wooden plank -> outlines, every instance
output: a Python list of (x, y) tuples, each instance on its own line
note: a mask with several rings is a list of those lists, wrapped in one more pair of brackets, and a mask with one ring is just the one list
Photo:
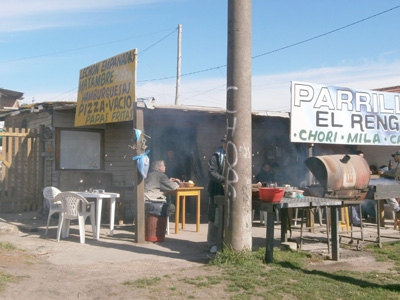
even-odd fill
[[(5, 199), (12, 199), (12, 182), (13, 182), (11, 173), (11, 169), (13, 154), (13, 145), (14, 139), (10, 137), (7, 139), (9, 140), (8, 147), (8, 153), (7, 160), (10, 164), (10, 169), (9, 167), (8, 171), (7, 189), (7, 198)], [(13, 129), (9, 128), (8, 131), (9, 132), (11, 133)]]
[(16, 129), (8, 128), (3, 134), (3, 152), (0, 157), (4, 166), (1, 177), (1, 195), (0, 199), (2, 211), (13, 212), (24, 210), (36, 210), (41, 200), (39, 193), (41, 189), (37, 184), (40, 180), (38, 176), (39, 163), (37, 146), (40, 139), (35, 130)]
[[(34, 162), (32, 159), (33, 152), (32, 151), (32, 144), (33, 138), (27, 138), (26, 141), (26, 159), (27, 163), (26, 170), (26, 181), (29, 186), (31, 186), (35, 187), (34, 183), (36, 178), (36, 174), (32, 172), (32, 170), (34, 166), (35, 163)], [(35, 195), (31, 195), (35, 198), (36, 198), (36, 193)]]
[(16, 132), (14, 132), (13, 128), (5, 128), (6, 131), (0, 132), (0, 136), (5, 137), (27, 137), (32, 136), (32, 133)]
[[(12, 174), (13, 180), (13, 197), (19, 200), (20, 206), (23, 199), (23, 195), (21, 195), (21, 189), (23, 182), (18, 182), (21, 180), (18, 180), (18, 176), (20, 173), (21, 160), (20, 162), (21, 154), (20, 150), (21, 148), (21, 144), (22, 140), (20, 136), (15, 136), (14, 139), (13, 164), (12, 162), (11, 166), (11, 170), (13, 170)], [(20, 133), (20, 129), (19, 128), (15, 128), (15, 133)]]
[[(1, 193), (0, 202), (3, 200), (5, 200), (6, 194), (6, 186), (7, 188), (6, 181), (6, 175), (8, 171), (8, 169), (4, 167), (2, 167), (1, 182)], [(2, 154), (0, 159), (1, 159), (5, 167), (6, 165), (5, 166), (6, 161), (6, 157), (5, 155), (6, 153), (6, 149), (8, 149), (8, 139), (7, 137), (3, 137), (2, 140)]]
[(36, 180), (37, 192), (36, 196), (39, 202), (39, 206), (41, 209), (43, 205), (42, 196), (42, 191), (44, 187), (44, 180), (45, 182), (44, 175), (45, 174), (44, 168), (46, 167), (45, 162), (45, 157), (40, 154), (45, 151), (45, 143), (43, 142), (44, 130), (45, 126), (41, 124), (39, 131), (39, 132), (35, 131), (36, 137), (34, 140), (34, 150), (35, 162), (34, 173), (37, 174)]
[[(26, 136), (25, 136), (18, 138), (20, 139), (18, 156), (20, 156), (16, 159), (19, 161), (19, 165), (20, 167), (18, 171), (19, 176), (21, 179), (21, 184), (28, 184), (30, 183), (26, 181), (27, 175), (25, 172), (25, 166), (27, 162), (26, 160), (27, 156), (27, 140)], [(23, 188), (18, 189), (18, 193), (20, 198), (24, 200), (25, 200), (28, 195), (27, 196), (26, 190), (22, 185), (21, 187)], [(21, 132), (21, 133), (26, 134), (26, 129), (22, 127)]]
[[(135, 241), (138, 243), (143, 243), (145, 240), (145, 212), (144, 189), (144, 181), (137, 169), (137, 160), (135, 160), (134, 169), (134, 183), (135, 185), (134, 190), (136, 212), (135, 215)], [(134, 116), (134, 129), (144, 130), (143, 110), (137, 108), (137, 103), (135, 103)], [(142, 148), (143, 138), (143, 134), (140, 140), (136, 143), (135, 156), (140, 155), (144, 153), (144, 149)]]

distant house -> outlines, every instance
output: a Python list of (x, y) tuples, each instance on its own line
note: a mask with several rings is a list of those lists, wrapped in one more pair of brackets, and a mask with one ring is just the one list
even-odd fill
[(0, 109), (14, 108), (14, 109), (19, 107), (18, 99), (19, 100), (23, 98), (23, 93), (5, 89), (1, 89), (0, 87)]
[(378, 91), (387, 92), (400, 93), (400, 86), (392, 86), (394, 87), (389, 87), (377, 89), (374, 90)]

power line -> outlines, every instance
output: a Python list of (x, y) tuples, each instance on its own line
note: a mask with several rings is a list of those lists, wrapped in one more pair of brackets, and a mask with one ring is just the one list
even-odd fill
[(270, 54), (286, 49), (305, 43), (322, 37), (339, 31), (355, 25), (365, 21), (373, 18), (391, 11), (400, 8), (400, 4), (399, 6), (397, 6), (387, 10), (365, 18), (360, 20), (330, 31), (301, 41), (290, 45), (286, 46), (267, 52), (254, 56), (251, 58), (253, 59), (257, 58)]
[[(252, 59), (256, 59), (260, 57), (274, 53), (311, 41), (328, 35), (342, 30), (355, 25), (376, 17), (389, 12), (396, 9), (400, 8), (400, 5), (389, 9), (373, 15), (354, 22), (349, 24), (327, 32), (307, 39), (298, 42), (279, 48), (273, 50), (257, 55), (253, 56)], [(180, 76), (187, 76), (196, 74), (210, 71), (226, 67), (226, 64), (219, 66), (210, 68), (192, 72), (183, 74)], [(175, 76), (171, 76), (167, 77), (145, 80), (139, 81), (137, 82), (142, 82), (157, 81), (175, 78)]]
[[(400, 8), (400, 5), (394, 7), (362, 19), (349, 24), (327, 32), (292, 44), (282, 47), (263, 53), (253, 56), (252, 59), (256, 59), (261, 57), (267, 55), (300, 45), (313, 40), (326, 36), (345, 29), (355, 25), (387, 13), (396, 9)], [(131, 39), (137, 37), (126, 38), (128, 39), (117, 40), (100, 44), (67, 50), (46, 54), (31, 57), (8, 61), (0, 62), (0, 64), (4, 63), (17, 61), (29, 59), (62, 53), (94, 47), (122, 41)], [(205, 69), (182, 74), (181, 73), (181, 77), (186, 76), (207, 72), (224, 68), (227, 66), (226, 64), (222, 65)], [(169, 76), (165, 77), (145, 80), (137, 81), (137, 83), (156, 81), (160, 81), (170, 79), (175, 79), (177, 76)], [(140, 53), (142, 53), (148, 50), (166, 38), (174, 33), (177, 29), (176, 29), (158, 41), (146, 48)]]
[[(193, 75), (199, 73), (215, 70), (228, 66), (226, 65), (227, 64), (223, 65), (206, 69), (201, 70), (183, 74), (180, 76), (186, 76)], [(137, 82), (140, 82), (157, 81), (169, 79), (176, 78), (176, 76), (168, 76), (170, 77), (166, 77), (155, 79), (143, 80)]]
[[(140, 37), (148, 36), (151, 35), (156, 34), (160, 32), (164, 32), (166, 30), (164, 30), (156, 32), (147, 34), (129, 37), (124, 39), (115, 40), (98, 44), (90, 45), (77, 48), (75, 48), (54, 52), (33, 56), (17, 59), (5, 61), (1, 61), (0, 64), (8, 63), (12, 62), (16, 62), (24, 60), (34, 59), (36, 58), (54, 55), (69, 52), (77, 51), (85, 49), (97, 47), (106, 45), (116, 43), (133, 39)], [(144, 51), (148, 50), (151, 47), (167, 37), (177, 30), (178, 29), (174, 29), (174, 31), (170, 33), (159, 41), (145, 49)]]
[[(159, 40), (143, 50), (141, 53), (143, 56), (143, 53), (150, 49), (154, 46), (162, 41), (171, 35), (178, 30), (177, 29), (177, 28), (175, 29), (170, 33)], [(58, 96), (57, 97), (57, 98), (72, 91), (75, 90), (79, 89), (77, 88), (78, 87), (74, 88), (68, 91), (63, 93)], [(56, 97), (53, 97), (49, 99), (49, 101), (54, 98), (56, 98)]]
[(139, 53), (142, 55), (143, 55), (143, 53), (150, 49), (168, 37), (177, 31), (178, 30), (177, 28), (175, 29), (170, 33), (159, 40), (146, 48)]

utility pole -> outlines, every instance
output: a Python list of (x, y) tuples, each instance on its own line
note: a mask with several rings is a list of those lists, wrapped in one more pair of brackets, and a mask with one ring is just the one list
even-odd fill
[(181, 42), (182, 26), (180, 23), (178, 26), (178, 42), (177, 65), (177, 71), (176, 88), (176, 92), (175, 105), (179, 105), (180, 90), (180, 86), (181, 68)]
[(228, 0), (228, 28), (227, 83), (227, 151), (225, 189), (226, 204), (225, 215), (225, 232), (224, 243), (236, 251), (252, 249), (252, 191), (251, 187), (252, 179), (252, 139), (251, 98), (251, 0)]

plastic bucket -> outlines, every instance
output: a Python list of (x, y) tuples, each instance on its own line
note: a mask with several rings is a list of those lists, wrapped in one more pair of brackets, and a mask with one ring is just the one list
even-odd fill
[(167, 223), (167, 216), (160, 216), (146, 213), (145, 216), (145, 239), (146, 241), (157, 242), (163, 242), (165, 238)]
[(279, 202), (282, 200), (284, 193), (284, 189), (282, 188), (271, 188), (261, 187), (260, 189), (259, 187), (260, 196), (262, 201), (271, 202)]

